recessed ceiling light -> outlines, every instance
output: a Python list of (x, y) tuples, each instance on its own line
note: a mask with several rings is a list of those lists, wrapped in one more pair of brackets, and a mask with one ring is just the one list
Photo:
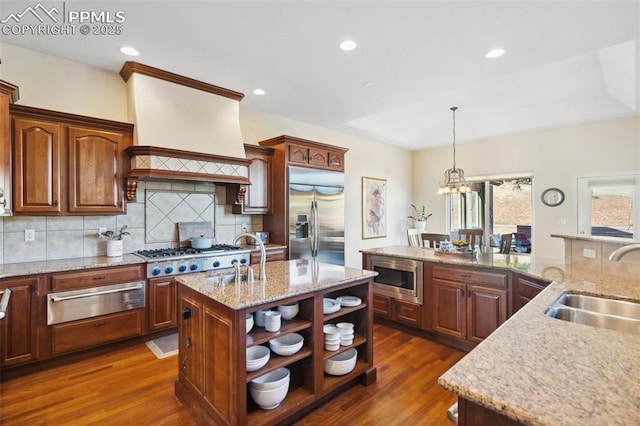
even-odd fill
[(501, 48), (495, 48), (490, 51), (485, 55), (486, 57), (491, 59), (500, 57), (501, 56), (505, 53), (505, 50)]
[(362, 83), (362, 86), (365, 87), (369, 87), (373, 85), (373, 83), (369, 81), (370, 82), (366, 82)]
[(357, 46), (357, 44), (352, 40), (346, 40), (341, 43), (340, 44), (340, 48), (344, 51), (349, 51), (354, 50)]
[(134, 48), (129, 46), (125, 46), (120, 48), (120, 51), (124, 54), (128, 56), (138, 56), (139, 54), (138, 50), (137, 50)]
[(253, 93), (256, 95), (260, 95), (260, 96), (265, 94), (266, 93), (265, 90), (258, 88), (257, 88), (253, 90)]

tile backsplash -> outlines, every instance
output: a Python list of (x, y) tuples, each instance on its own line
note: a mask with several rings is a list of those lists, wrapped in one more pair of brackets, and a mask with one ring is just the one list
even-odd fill
[[(106, 255), (106, 240), (99, 238), (98, 231), (101, 227), (116, 231), (126, 224), (131, 235), (124, 237), (124, 253), (130, 253), (143, 249), (178, 246), (177, 222), (212, 221), (217, 241), (230, 244), (235, 236), (243, 231), (244, 226), (249, 232), (262, 230), (262, 215), (233, 215), (230, 206), (225, 205), (226, 188), (222, 185), (160, 181), (139, 181), (137, 201), (127, 203), (127, 214), (114, 216), (22, 216), (0, 217), (0, 263), (13, 263)], [(26, 229), (34, 229), (35, 241), (26, 242), (24, 236)]]

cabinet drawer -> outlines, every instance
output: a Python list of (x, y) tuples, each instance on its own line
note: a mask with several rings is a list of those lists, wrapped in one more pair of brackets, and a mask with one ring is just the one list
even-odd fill
[(480, 271), (475, 271), (464, 269), (453, 268), (434, 266), (432, 271), (432, 276), (435, 278), (466, 283), (475, 283), (499, 287), (506, 288), (508, 280), (506, 274)]
[(522, 296), (528, 299), (532, 299), (546, 287), (538, 283), (520, 278), (515, 280), (514, 287), (514, 293), (517, 295)]
[(137, 265), (115, 268), (105, 268), (88, 271), (75, 272), (55, 274), (51, 276), (51, 291), (61, 291), (100, 286), (110, 284), (142, 280), (146, 279), (143, 265)]
[[(286, 258), (286, 249), (275, 249), (273, 250), (266, 250), (266, 262), (285, 260)], [(259, 251), (252, 251), (250, 254), (250, 264), (259, 264), (261, 257), (261, 255)]]
[(373, 311), (375, 315), (381, 316), (387, 318), (391, 318), (391, 301), (390, 297), (374, 294), (373, 299)]
[(142, 310), (134, 310), (127, 312), (119, 313), (52, 326), (52, 347), (53, 355), (98, 345), (122, 339), (139, 335), (142, 333)]

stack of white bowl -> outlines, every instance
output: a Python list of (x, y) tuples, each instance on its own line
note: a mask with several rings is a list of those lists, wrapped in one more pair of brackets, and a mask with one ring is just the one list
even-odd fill
[(354, 324), (347, 322), (342, 322), (335, 325), (340, 330), (340, 344), (343, 346), (348, 346), (352, 344), (354, 339)]
[(270, 349), (264, 346), (259, 345), (253, 346), (246, 349), (246, 371), (255, 371), (261, 368), (266, 365), (270, 358)]
[(324, 336), (325, 350), (330, 351), (336, 351), (339, 349), (341, 341), (341, 334), (340, 330), (337, 326), (330, 324), (326, 324), (323, 328)]
[(283, 367), (276, 370), (272, 371), (253, 380), (249, 383), (251, 397), (262, 409), (267, 410), (274, 409), (279, 406), (286, 396), (289, 388), (290, 376), (290, 371)]

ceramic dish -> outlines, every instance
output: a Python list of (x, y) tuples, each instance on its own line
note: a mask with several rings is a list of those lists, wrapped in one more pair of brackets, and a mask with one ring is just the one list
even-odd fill
[(360, 305), (363, 301), (359, 298), (354, 296), (343, 296), (336, 298), (336, 299), (341, 306), (348, 307), (352, 307)]
[(324, 298), (323, 301), (323, 313), (326, 314), (334, 313), (340, 310), (341, 305), (336, 299)]

